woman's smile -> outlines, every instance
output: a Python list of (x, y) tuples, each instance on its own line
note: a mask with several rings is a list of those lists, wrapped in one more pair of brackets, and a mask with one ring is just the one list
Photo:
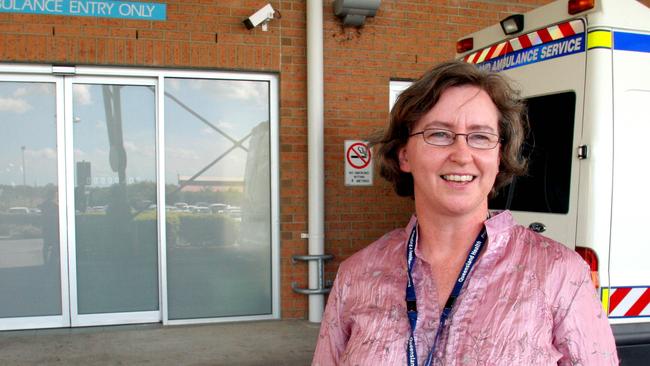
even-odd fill
[(448, 174), (446, 175), (441, 175), (441, 178), (445, 180), (450, 182), (467, 183), (471, 182), (477, 177), (473, 175), (461, 174)]

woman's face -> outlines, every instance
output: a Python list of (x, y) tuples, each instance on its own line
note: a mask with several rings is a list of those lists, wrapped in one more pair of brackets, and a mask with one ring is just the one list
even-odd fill
[[(409, 138), (408, 142), (399, 152), (400, 167), (402, 171), (411, 173), (414, 180), (414, 193), (417, 210), (432, 210), (439, 214), (450, 215), (485, 214), (487, 210), (487, 200), (498, 172), (500, 145), (493, 149), (483, 150), (469, 147), (464, 136), (457, 136), (453, 144), (446, 146), (437, 146), (426, 144), (421, 134)], [(447, 89), (433, 108), (416, 123), (411, 133), (416, 133), (429, 128), (443, 129), (462, 134), (473, 132), (486, 132), (498, 134), (498, 110), (487, 93), (475, 86), (460, 86)]]

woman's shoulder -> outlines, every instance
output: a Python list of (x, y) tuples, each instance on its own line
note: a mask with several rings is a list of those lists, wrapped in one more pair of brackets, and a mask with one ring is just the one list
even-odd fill
[(510, 243), (508, 250), (511, 252), (529, 268), (536, 269), (540, 274), (549, 279), (558, 281), (567, 280), (574, 278), (582, 278), (588, 270), (587, 265), (581, 257), (572, 249), (561, 243), (522, 226), (518, 225), (512, 228)]
[(404, 244), (407, 237), (405, 228), (400, 228), (392, 230), (362, 249), (358, 251), (342, 262), (339, 268), (339, 274), (348, 272), (361, 270), (366, 271), (375, 267), (382, 267), (391, 266), (399, 262), (405, 255)]
[(553, 258), (559, 258), (573, 262), (578, 262), (579, 264), (582, 260), (578, 254), (572, 249), (568, 247), (564, 244), (520, 225), (513, 228), (513, 234), (516, 243), (527, 247), (536, 254), (552, 253)]
[(509, 211), (497, 212), (486, 224), (491, 242), (490, 247), (495, 252), (519, 263), (529, 265), (539, 262), (544, 264), (557, 261), (567, 262), (573, 265), (580, 265), (584, 261), (571, 249), (559, 242), (547, 237), (517, 223), (512, 215)]

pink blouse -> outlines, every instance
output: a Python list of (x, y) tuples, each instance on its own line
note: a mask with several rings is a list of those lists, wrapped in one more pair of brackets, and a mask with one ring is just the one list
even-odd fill
[[(486, 221), (488, 240), (481, 256), (472, 270), (440, 336), (433, 360), (433, 365), (618, 365), (618, 360), (613, 335), (591, 280), (588, 267), (575, 252), (558, 243), (516, 224), (510, 213), (505, 211)], [(414, 216), (405, 229), (394, 230), (352, 256), (341, 264), (327, 304), (312, 365), (406, 365), (406, 347), (410, 331), (405, 302), (406, 272), (406, 240), (416, 221)], [(418, 302), (418, 319), (415, 335), (418, 363), (423, 364), (432, 345), (439, 323), (440, 310), (437, 301), (437, 290), (428, 264), (422, 260), (417, 246), (413, 273)]]

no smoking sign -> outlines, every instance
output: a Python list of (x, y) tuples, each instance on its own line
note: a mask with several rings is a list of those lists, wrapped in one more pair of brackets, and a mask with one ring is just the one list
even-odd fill
[(346, 140), (344, 145), (345, 157), (345, 186), (370, 186), (373, 184), (372, 161), (371, 150), (370, 150), (366, 141), (352, 140)]

